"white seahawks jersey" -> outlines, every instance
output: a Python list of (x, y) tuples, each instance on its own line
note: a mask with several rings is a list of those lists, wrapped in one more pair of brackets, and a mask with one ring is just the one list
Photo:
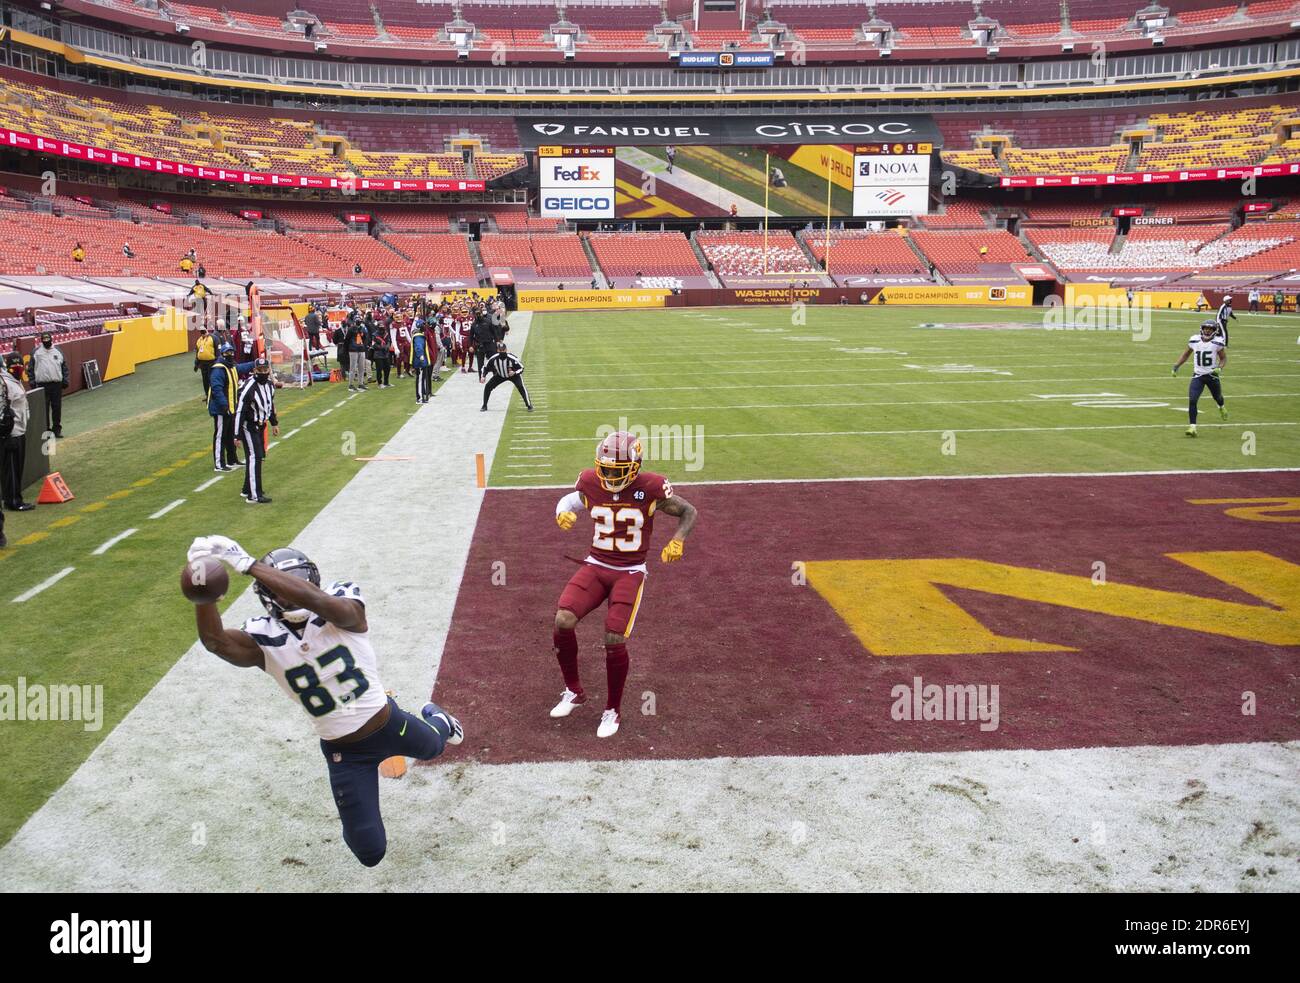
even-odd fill
[[(266, 671), (272, 675), (287, 695), (306, 710), (319, 737), (324, 740), (333, 740), (353, 733), (387, 703), (387, 695), (378, 673), (376, 656), (367, 634), (346, 631), (313, 614), (302, 626), (302, 638), (297, 637), (283, 622), (268, 616), (252, 619), (245, 623), (243, 630), (253, 638), (264, 654)], [(334, 582), (326, 590), (330, 595), (364, 602), (358, 586), (349, 582)]]
[(1192, 352), (1192, 361), (1195, 376), (1211, 374), (1220, 364), (1220, 359), (1223, 348), (1222, 336), (1217, 335), (1209, 341), (1204, 341), (1199, 333), (1189, 338), (1188, 345)]

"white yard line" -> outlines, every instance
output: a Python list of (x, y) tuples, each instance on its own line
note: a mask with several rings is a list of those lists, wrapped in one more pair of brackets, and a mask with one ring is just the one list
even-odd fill
[(286, 440), (298, 433), (301, 428), (295, 428), (295, 429), (286, 433), (282, 435), (281, 440), (282, 441)]
[(138, 531), (136, 528), (130, 528), (108, 540), (92, 551), (92, 555), (102, 555), (109, 551), (115, 545), (129, 537)]
[[(1044, 472), (954, 475), (874, 476), (826, 478), (792, 478), (674, 481), (676, 486), (789, 484), (811, 485), (825, 483), (989, 480), (1020, 479), (1065, 478), (1091, 479), (1096, 478), (1201, 475), (1259, 474), (1268, 473), (1300, 473), (1300, 468), (1239, 468), (1241, 469), (1149, 470), (1101, 472)], [(539, 488), (560, 489), (572, 489), (572, 484), (545, 486), (520, 486), (532, 490)], [(513, 486), (494, 484), (494, 488), (507, 489)]]
[(194, 493), (200, 493), (218, 482), (224, 477), (224, 474), (219, 474), (204, 482), (199, 486), (194, 489)]
[[(935, 373), (923, 380), (875, 382), (860, 377), (853, 382), (835, 383), (806, 382), (769, 384), (719, 385), (708, 387), (710, 391), (726, 390), (864, 388), (915, 386), (996, 385), (1001, 386), (1027, 384), (1040, 384), (1077, 385), (1077, 380), (1059, 377), (1026, 379), (1003, 376), (994, 376), (982, 378), (961, 378), (955, 375)], [(605, 393), (700, 391), (700, 386), (667, 386), (629, 387), (613, 384), (601, 387), (556, 389), (560, 393)], [(1233, 380), (1251, 380), (1271, 378), (1295, 379), (1295, 372), (1287, 373), (1241, 373), (1234, 375)], [(1151, 374), (1116, 377), (1089, 378), (1089, 384), (1105, 382), (1151, 382)]]
[(184, 503), (186, 499), (177, 499), (149, 516), (149, 519), (159, 519)]
[(60, 581), (74, 571), (75, 567), (67, 567), (12, 599), (12, 603), (24, 603)]
[[(821, 408), (919, 406), (1036, 404), (1042, 402), (1043, 396), (1028, 398), (954, 400), (809, 402), (801, 400), (795, 405), (786, 402), (770, 403), (673, 405), (647, 406), (585, 407), (556, 409), (555, 413), (602, 415), (635, 413), (669, 413), (769, 409), (787, 412), (792, 409)], [(1185, 404), (1186, 392), (1156, 394), (1118, 394), (1133, 400), (1177, 400)], [(1261, 398), (1299, 398), (1300, 393), (1245, 393), (1230, 395), (1231, 400)], [(1180, 408), (1185, 412), (1186, 406)]]
[[(1162, 429), (1176, 429), (1184, 424), (1141, 424), (1123, 425), (1106, 425), (1041, 427), (980, 428), (944, 428), (859, 431), (813, 431), (791, 432), (707, 433), (707, 439), (714, 440), (760, 438), (802, 438), (858, 436), (888, 436), (942, 434), (1011, 433), (1097, 431)], [(1300, 422), (1290, 421), (1260, 422), (1202, 423), (1205, 428), (1216, 427), (1222, 428), (1245, 427), (1249, 428), (1300, 426)], [(588, 442), (593, 438), (588, 436), (548, 438), (549, 443)]]

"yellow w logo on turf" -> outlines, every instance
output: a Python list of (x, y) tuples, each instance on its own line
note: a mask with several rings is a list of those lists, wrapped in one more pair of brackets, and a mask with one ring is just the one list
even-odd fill
[(944, 593), (941, 587), (958, 588), (1278, 646), (1300, 646), (1300, 566), (1259, 551), (1175, 553), (1166, 556), (1260, 599), (1260, 605), (1221, 600), (1183, 593), (1114, 583), (1095, 584), (1092, 578), (971, 559), (816, 561), (806, 563), (808, 582), (828, 602), (868, 650), (878, 656), (941, 655), (1075, 650), (1067, 646), (995, 634)]

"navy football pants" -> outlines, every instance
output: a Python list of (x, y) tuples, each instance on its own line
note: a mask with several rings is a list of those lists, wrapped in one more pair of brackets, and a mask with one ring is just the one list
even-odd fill
[(1194, 425), (1197, 420), (1197, 405), (1203, 389), (1208, 387), (1216, 404), (1223, 405), (1223, 399), (1219, 377), (1207, 374), (1194, 376), (1189, 387), (1189, 422)]
[(378, 765), (388, 757), (401, 755), (425, 761), (443, 753), (447, 736), (420, 717), (404, 711), (390, 697), (391, 717), (383, 728), (363, 740), (348, 745), (320, 741), (327, 762), (333, 795), (342, 822), (344, 841), (360, 862), (369, 867), (376, 866), (386, 854), (386, 834), (379, 808)]

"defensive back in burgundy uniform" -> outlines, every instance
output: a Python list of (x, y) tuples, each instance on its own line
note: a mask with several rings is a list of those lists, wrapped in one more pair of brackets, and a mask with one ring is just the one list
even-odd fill
[(594, 535), (589, 558), (604, 565), (622, 569), (644, 568), (648, 546), (652, 534), (654, 513), (658, 503), (674, 495), (671, 484), (663, 475), (641, 471), (630, 485), (618, 492), (607, 491), (602, 485), (595, 469), (586, 469), (580, 473), (575, 486), (594, 521)]

